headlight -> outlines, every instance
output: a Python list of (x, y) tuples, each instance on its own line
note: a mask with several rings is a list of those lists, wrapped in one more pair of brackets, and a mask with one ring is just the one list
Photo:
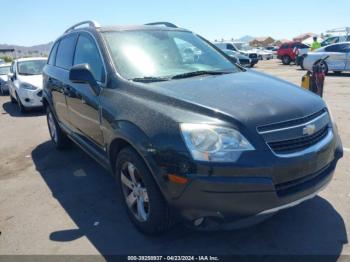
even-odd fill
[(31, 90), (35, 90), (38, 88), (34, 86), (26, 83), (24, 85), (23, 83), (20, 87), (24, 89)]
[(254, 150), (254, 148), (242, 134), (236, 130), (228, 128), (204, 124), (192, 124), (182, 123), (180, 126), (186, 144), (194, 159), (201, 161), (224, 162), (229, 162), (236, 161), (242, 151)]

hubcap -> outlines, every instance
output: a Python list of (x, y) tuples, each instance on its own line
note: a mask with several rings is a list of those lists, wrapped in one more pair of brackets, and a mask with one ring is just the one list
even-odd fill
[(48, 117), (48, 124), (51, 138), (53, 139), (56, 144), (58, 140), (57, 135), (57, 131), (55, 123), (51, 112), (49, 112)]
[(138, 171), (134, 165), (129, 162), (123, 164), (120, 176), (121, 176), (122, 188), (123, 194), (128, 207), (132, 213), (135, 217), (137, 219), (142, 222), (147, 221), (149, 216), (150, 208), (148, 194), (146, 188), (142, 179)]

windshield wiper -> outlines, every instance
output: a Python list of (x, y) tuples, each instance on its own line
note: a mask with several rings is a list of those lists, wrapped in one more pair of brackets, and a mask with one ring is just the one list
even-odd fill
[(140, 77), (129, 79), (130, 80), (137, 82), (147, 83), (154, 82), (169, 81), (169, 78), (161, 77), (145, 76), (147, 77)]
[(172, 77), (172, 79), (176, 79), (187, 78), (202, 75), (217, 75), (228, 74), (232, 72), (224, 71), (213, 71), (199, 70), (201, 71), (197, 71), (185, 73), (176, 75)]

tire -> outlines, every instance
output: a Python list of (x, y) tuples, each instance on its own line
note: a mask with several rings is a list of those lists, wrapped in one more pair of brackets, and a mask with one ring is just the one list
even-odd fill
[(286, 55), (282, 57), (282, 61), (283, 65), (290, 65), (291, 61), (291, 58), (287, 55)]
[(21, 113), (23, 114), (27, 112), (27, 108), (23, 105), (18, 95), (16, 93), (16, 97), (18, 108), (20, 112)]
[(11, 103), (14, 104), (17, 102), (16, 99), (14, 99), (11, 93), (12, 92), (9, 92), (10, 98)]
[(68, 148), (71, 144), (72, 143), (70, 139), (68, 137), (62, 130), (59, 125), (56, 119), (49, 106), (47, 106), (46, 111), (47, 120), (49, 132), (52, 141), (56, 148), (56, 149), (60, 150)]
[(300, 63), (299, 61), (301, 69), (305, 70), (304, 65), (304, 61), (305, 57), (303, 57), (300, 59)]
[(147, 235), (158, 235), (170, 229), (173, 223), (170, 214), (169, 208), (164, 198), (145, 163), (135, 150), (130, 147), (125, 147), (118, 155), (116, 163), (116, 180), (119, 185), (123, 200), (124, 205), (131, 220), (139, 231)]
[(323, 71), (325, 75), (328, 75), (329, 71), (328, 70), (328, 65), (325, 61), (322, 63), (323, 69)]
[(342, 71), (334, 71), (334, 74), (339, 75), (343, 74), (342, 73)]
[(263, 60), (263, 58), (261, 55), (259, 56), (258, 57), (259, 60)]

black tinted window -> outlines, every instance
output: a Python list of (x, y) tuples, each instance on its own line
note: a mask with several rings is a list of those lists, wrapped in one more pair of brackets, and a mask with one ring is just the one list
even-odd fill
[(302, 43), (300, 43), (298, 47), (302, 49), (307, 48), (308, 48), (310, 47)]
[(289, 44), (284, 44), (279, 48), (283, 49), (287, 49), (289, 46)]
[(59, 42), (56, 42), (52, 48), (51, 51), (48, 61), (48, 64), (53, 65), (55, 64), (56, 57), (58, 45)]
[(325, 51), (328, 52), (346, 52), (347, 44), (338, 44), (336, 45), (332, 45), (325, 48)]
[(227, 44), (227, 48), (228, 50), (232, 50), (235, 51), (235, 49), (233, 45), (231, 44)]
[(74, 60), (74, 65), (79, 64), (89, 64), (91, 70), (94, 76), (97, 81), (104, 82), (105, 75), (104, 74), (104, 68), (102, 60), (100, 56), (99, 51), (96, 45), (94, 40), (89, 36), (85, 35), (80, 35), (77, 43)]
[(74, 49), (76, 40), (76, 35), (71, 35), (67, 37), (62, 39), (58, 47), (56, 58), (56, 66), (66, 69), (70, 69), (72, 65)]

